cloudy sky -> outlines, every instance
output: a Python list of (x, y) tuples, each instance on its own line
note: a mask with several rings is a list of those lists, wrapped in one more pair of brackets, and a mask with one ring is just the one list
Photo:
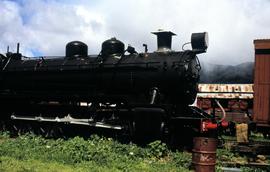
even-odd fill
[(80, 40), (88, 44), (90, 54), (95, 54), (99, 53), (101, 44), (104, 40), (115, 37), (123, 41), (126, 45), (131, 44), (139, 51), (143, 51), (142, 43), (147, 43), (150, 51), (156, 50), (156, 37), (149, 32), (159, 29), (170, 30), (178, 34), (173, 39), (173, 49), (180, 50), (183, 43), (190, 41), (190, 36), (192, 32), (208, 31), (210, 45), (207, 53), (200, 56), (201, 61), (209, 62), (219, 64), (232, 64), (232, 65), (254, 60), (253, 40), (259, 38), (270, 38), (270, 0), (163, 0), (53, 0), (0, 0), (0, 52), (5, 52), (7, 45), (10, 45), (10, 49), (15, 51), (17, 42), (21, 42), (21, 49), (23, 54), (27, 56), (33, 56), (42, 55), (46, 56), (57, 55), (64, 55), (65, 45), (68, 41)]

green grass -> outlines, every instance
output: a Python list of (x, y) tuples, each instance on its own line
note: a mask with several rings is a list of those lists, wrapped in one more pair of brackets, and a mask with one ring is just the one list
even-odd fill
[[(77, 137), (66, 140), (60, 139), (45, 139), (45, 138), (29, 134), (20, 136), (15, 138), (10, 138), (9, 133), (0, 133), (0, 172), (41, 172), (45, 171), (60, 172), (65, 172), (106, 171), (143, 171), (147, 172), (156, 171), (165, 171), (180, 172), (191, 171), (189, 170), (191, 163), (191, 153), (185, 152), (173, 152), (169, 150), (165, 144), (158, 141), (153, 142), (147, 145), (145, 148), (139, 147), (133, 144), (122, 144), (110, 138), (105, 138), (94, 135), (87, 140)], [(238, 161), (246, 161), (246, 158), (232, 153), (228, 150), (220, 149), (217, 152), (217, 171), (220, 171), (221, 162), (233, 160)], [(254, 169), (245, 168), (245, 171), (253, 171)]]
[[(62, 164), (55, 162), (43, 162), (39, 160), (28, 159), (26, 160), (19, 160), (13, 157), (3, 157), (3, 155), (0, 159), (1, 163), (0, 164), (0, 171), (3, 172), (47, 172), (49, 171), (54, 172), (52, 171), (59, 172), (72, 172), (89, 171), (90, 168), (86, 168), (77, 166), (73, 166), (64, 164)], [(100, 171), (104, 169), (99, 168), (101, 169), (96, 169), (96, 171), (100, 170)]]
[(270, 139), (268, 138), (264, 138), (263, 134), (261, 133), (259, 133), (251, 132), (250, 137), (249, 139), (255, 141), (261, 141), (270, 142)]
[(77, 137), (67, 140), (60, 139), (54, 140), (32, 135), (23, 135), (16, 138), (15, 139), (9, 138), (8, 134), (0, 134), (0, 171), (38, 171), (36, 172), (43, 171), (187, 171), (191, 161), (191, 154), (178, 152), (173, 153), (167, 149), (166, 145), (158, 141), (149, 144), (145, 149), (132, 144), (121, 144), (109, 138), (102, 138), (95, 135), (87, 140)]
[[(259, 141), (270, 142), (270, 139), (266, 138), (265, 139), (262, 133), (251, 132), (249, 136), (249, 140), (252, 141)], [(222, 137), (226, 140), (235, 140), (236, 142), (236, 137), (234, 136), (229, 136), (223, 135)]]

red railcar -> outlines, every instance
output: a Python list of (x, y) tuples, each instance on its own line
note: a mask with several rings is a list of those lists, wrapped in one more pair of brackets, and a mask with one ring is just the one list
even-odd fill
[(270, 136), (270, 39), (262, 39), (258, 40), (254, 40), (255, 52), (255, 65), (254, 86), (254, 121), (256, 122), (258, 131), (262, 132), (265, 136)]

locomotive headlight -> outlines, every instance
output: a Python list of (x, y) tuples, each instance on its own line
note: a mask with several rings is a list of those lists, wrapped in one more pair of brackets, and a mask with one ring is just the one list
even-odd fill
[(207, 52), (206, 51), (207, 49), (209, 44), (208, 41), (208, 34), (207, 32), (203, 32), (201, 33), (192, 33), (191, 37), (191, 41), (192, 51), (193, 51), (198, 54), (201, 53)]

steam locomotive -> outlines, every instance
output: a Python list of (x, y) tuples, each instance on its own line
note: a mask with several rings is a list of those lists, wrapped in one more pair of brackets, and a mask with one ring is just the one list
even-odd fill
[(197, 92), (197, 85), (199, 78), (200, 64), (196, 55), (207, 51), (208, 43), (207, 33), (192, 33), (191, 40), (192, 50), (175, 51), (171, 50), (172, 32), (160, 30), (152, 33), (157, 36), (158, 49), (154, 52), (149, 53), (144, 43), (145, 52), (139, 54), (132, 45), (126, 48), (123, 43), (115, 38), (104, 41), (99, 55), (88, 55), (88, 48), (85, 43), (78, 41), (69, 42), (66, 46), (66, 53), (64, 57), (42, 57), (28, 58), (19, 53), (19, 45), (16, 53), (8, 52), (0, 55), (0, 115), (2, 128), (10, 127), (14, 130), (20, 130), (24, 124), (31, 124), (38, 127), (40, 131), (48, 133), (65, 126), (85, 126), (89, 128), (103, 128), (109, 130), (118, 130), (124, 133), (128, 133), (136, 142), (146, 142), (158, 139), (171, 138), (172, 142), (181, 142), (186, 139), (181, 140), (184, 136), (192, 138), (193, 136), (207, 133), (212, 129), (216, 129), (218, 125), (215, 121), (214, 117), (191, 105), (195, 100)]

